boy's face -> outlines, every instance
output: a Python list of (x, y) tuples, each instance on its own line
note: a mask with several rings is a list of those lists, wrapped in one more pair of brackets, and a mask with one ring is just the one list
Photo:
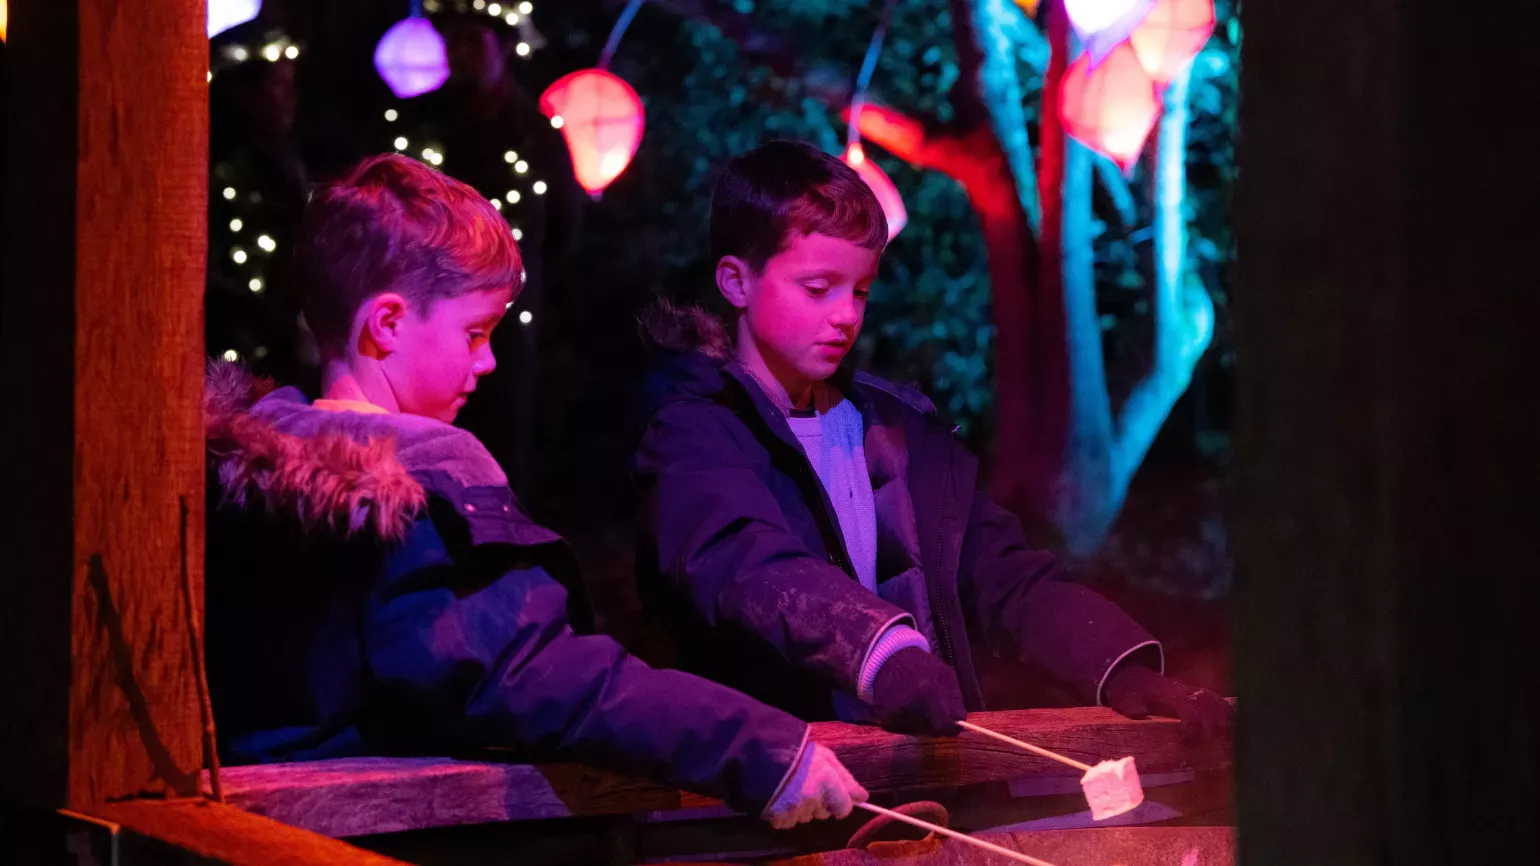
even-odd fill
[(435, 301), (423, 314), (413, 310), (402, 315), (396, 326), (392, 349), (380, 364), (401, 412), (424, 416), (451, 423), (481, 378), (497, 366), (488, 340), (512, 300), (511, 287), (471, 293)]
[(880, 253), (852, 242), (820, 234), (792, 235), (784, 250), (771, 257), (757, 276), (745, 264), (723, 283), (724, 268), (719, 265), (719, 284), (729, 301), (742, 310), (748, 336), (774, 374), (795, 376), (809, 383), (830, 378), (854, 344), (861, 329), (870, 286), (876, 277)]

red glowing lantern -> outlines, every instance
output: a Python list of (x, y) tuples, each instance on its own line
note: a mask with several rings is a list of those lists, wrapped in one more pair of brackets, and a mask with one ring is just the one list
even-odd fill
[(577, 182), (592, 195), (597, 195), (627, 168), (638, 147), (644, 131), (644, 108), (636, 92), (622, 79), (603, 69), (591, 68), (570, 73), (552, 84), (542, 95), (539, 102), (541, 110), (563, 134), (569, 149)]
[(1158, 85), (1167, 85), (1195, 58), (1211, 35), (1215, 25), (1215, 10), (1213, 0), (1157, 0), (1148, 15), (1130, 34), (1129, 41), (1141, 65)]
[(1060, 113), (1065, 131), (1090, 148), (1111, 158), (1126, 170), (1137, 158), (1150, 131), (1158, 119), (1160, 108), (1154, 83), (1129, 44), (1119, 43), (1099, 64), (1093, 64), (1090, 53), (1084, 53), (1066, 70), (1062, 84)]
[(848, 147), (843, 159), (872, 190), (883, 211), (887, 225), (888, 241), (892, 240), (900, 232), (907, 222), (907, 211), (896, 188), (882, 169), (872, 160), (865, 155), (862, 145), (858, 142), (853, 142)]

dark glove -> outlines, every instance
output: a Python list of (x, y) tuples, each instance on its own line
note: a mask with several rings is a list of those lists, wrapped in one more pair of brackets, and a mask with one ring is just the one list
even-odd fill
[(966, 709), (956, 674), (948, 664), (921, 648), (912, 646), (900, 650), (883, 663), (874, 683), (872, 705), (882, 727), (895, 733), (954, 736), (961, 732), (957, 722), (966, 717)]
[(1231, 729), (1235, 710), (1221, 695), (1164, 677), (1149, 667), (1136, 663), (1124, 663), (1114, 670), (1105, 683), (1104, 697), (1111, 708), (1130, 718), (1141, 719), (1151, 714), (1179, 719), (1182, 738), (1195, 741), (1207, 739)]

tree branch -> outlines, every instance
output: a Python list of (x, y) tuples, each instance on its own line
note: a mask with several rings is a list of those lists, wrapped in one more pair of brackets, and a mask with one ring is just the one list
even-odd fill
[(1185, 165), (1189, 72), (1184, 70), (1171, 84), (1166, 92), (1155, 157), (1155, 284), (1153, 310), (1155, 334), (1152, 367), (1136, 385), (1119, 411), (1113, 467), (1117, 490), (1124, 491), (1174, 404), (1189, 387), (1194, 368), (1213, 338), (1214, 305), (1207, 291), (1186, 266), (1186, 222), (1181, 206), (1186, 193)]

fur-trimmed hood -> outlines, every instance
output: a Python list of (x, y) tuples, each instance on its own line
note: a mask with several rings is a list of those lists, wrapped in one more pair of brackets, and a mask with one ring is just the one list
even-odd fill
[(207, 369), (204, 411), (209, 470), (221, 489), (221, 502), (238, 507), (259, 507), (274, 515), (293, 515), (305, 530), (337, 532), (346, 537), (368, 534), (387, 541), (399, 540), (426, 504), (427, 492), (400, 462), (396, 437), (385, 435), (359, 437), (342, 424), (309, 437), (281, 429), (276, 420), (253, 412), (256, 405), (274, 391), (273, 382), (254, 376), (236, 364), (215, 361)]

